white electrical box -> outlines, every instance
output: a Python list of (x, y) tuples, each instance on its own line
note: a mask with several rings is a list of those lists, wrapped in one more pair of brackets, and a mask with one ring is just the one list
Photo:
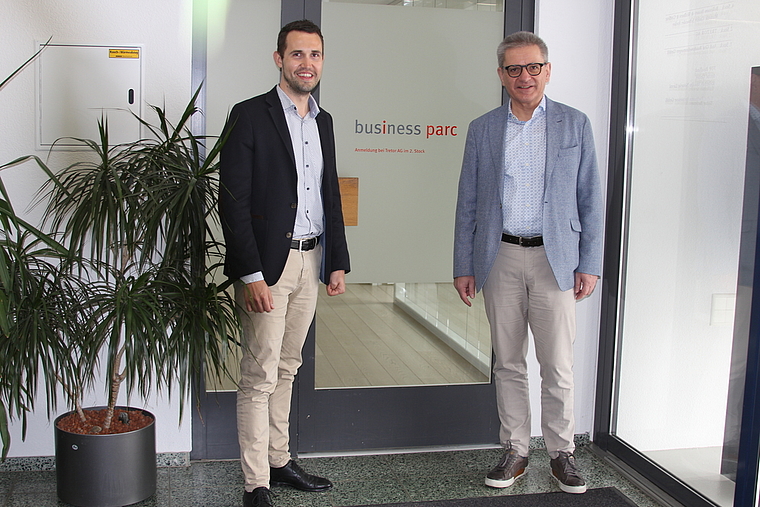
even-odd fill
[(78, 144), (67, 138), (83, 138), (99, 141), (98, 122), (102, 117), (107, 122), (110, 145), (135, 141), (141, 138), (141, 126), (132, 113), (142, 116), (143, 48), (139, 45), (119, 45), (103, 46), (68, 44), (49, 44), (41, 54), (38, 60), (37, 140), (39, 149), (57, 148), (68, 149)]

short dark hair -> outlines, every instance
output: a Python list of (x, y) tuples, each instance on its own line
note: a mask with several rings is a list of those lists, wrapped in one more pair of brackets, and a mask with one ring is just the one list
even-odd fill
[(510, 49), (534, 45), (538, 47), (541, 52), (544, 62), (535, 62), (540, 63), (548, 62), (548, 48), (543, 40), (532, 32), (524, 31), (520, 31), (509, 35), (500, 43), (497, 49), (497, 55), (499, 66), (503, 66), (503, 61), (505, 52)]
[(315, 34), (319, 35), (324, 48), (324, 38), (318, 25), (309, 20), (303, 19), (305, 20), (300, 20), (291, 22), (282, 27), (278, 35), (277, 44), (277, 51), (283, 58), (286, 48), (286, 39), (288, 34), (293, 31), (298, 31)]

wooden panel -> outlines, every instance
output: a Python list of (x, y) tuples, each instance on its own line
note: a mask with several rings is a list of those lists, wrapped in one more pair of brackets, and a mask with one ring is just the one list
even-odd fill
[(344, 223), (347, 226), (358, 226), (358, 191), (359, 179), (354, 177), (341, 177), (339, 181), (340, 190), (342, 202)]

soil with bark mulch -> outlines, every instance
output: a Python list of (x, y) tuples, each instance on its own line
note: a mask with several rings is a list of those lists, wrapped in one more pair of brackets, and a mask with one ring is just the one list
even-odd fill
[(116, 408), (109, 430), (103, 427), (107, 412), (106, 408), (100, 409), (84, 409), (86, 421), (82, 422), (76, 411), (58, 420), (57, 426), (60, 430), (72, 433), (83, 434), (113, 434), (124, 433), (141, 429), (147, 426), (154, 421), (154, 418), (142, 410), (138, 409), (133, 410)]

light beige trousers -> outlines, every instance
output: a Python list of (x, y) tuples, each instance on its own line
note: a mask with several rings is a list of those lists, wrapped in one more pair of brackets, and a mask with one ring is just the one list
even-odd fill
[(528, 456), (531, 431), (531, 417), (526, 356), (528, 349), (528, 326), (532, 333), (541, 376), (541, 428), (550, 457), (555, 458), (559, 451), (573, 452), (575, 425), (573, 411), (574, 400), (573, 365), (573, 345), (576, 330), (574, 290), (560, 291), (543, 247), (524, 247), (503, 242), (483, 289), (485, 307), (491, 330), (492, 346), (495, 354), (494, 375), (500, 424), (500, 440), (503, 445), (511, 445), (522, 456)]
[(275, 309), (268, 313), (246, 312), (243, 283), (235, 282), (235, 295), (243, 326), (244, 339), (241, 363), (241, 378), (237, 395), (237, 424), (242, 466), (245, 478), (245, 489), (249, 492), (258, 487), (269, 487), (270, 467), (284, 467), (290, 459), (289, 444), (289, 420), (293, 380), (302, 362), (302, 349), (316, 309), (322, 246), (306, 252), (291, 249), (283, 274), (278, 282), (270, 287)]

